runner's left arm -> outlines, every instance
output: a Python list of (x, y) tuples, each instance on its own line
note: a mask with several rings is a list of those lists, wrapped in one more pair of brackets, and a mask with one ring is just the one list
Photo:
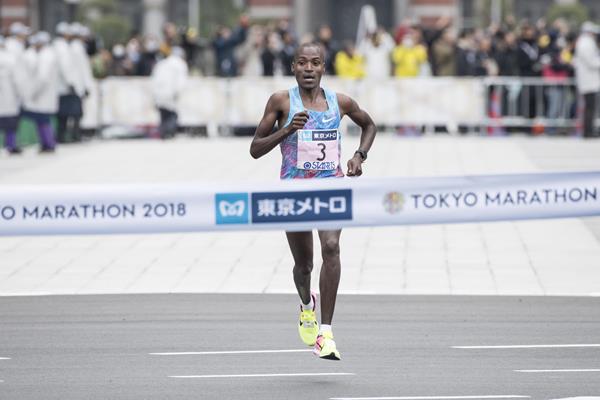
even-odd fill
[[(342, 116), (346, 115), (361, 128), (361, 135), (359, 149), (365, 152), (369, 151), (372, 145), (376, 135), (376, 126), (368, 113), (359, 107), (356, 101), (346, 95), (338, 94), (338, 102)], [(351, 159), (347, 163), (348, 169), (347, 176), (358, 176), (362, 175), (362, 165), (363, 159), (359, 153), (355, 153)]]

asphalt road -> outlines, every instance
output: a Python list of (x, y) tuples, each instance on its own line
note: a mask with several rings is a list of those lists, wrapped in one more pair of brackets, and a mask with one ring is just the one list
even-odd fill
[(467, 349), (452, 346), (600, 344), (600, 298), (537, 297), (385, 296), (340, 296), (333, 330), (343, 359), (339, 362), (319, 360), (309, 352), (159, 355), (149, 353), (269, 350), (304, 350), (296, 334), (297, 299), (289, 295), (132, 295), (0, 297), (0, 399), (313, 399), (382, 397), (493, 398), (483, 396), (528, 396), (534, 400), (600, 395), (600, 347), (493, 348)]

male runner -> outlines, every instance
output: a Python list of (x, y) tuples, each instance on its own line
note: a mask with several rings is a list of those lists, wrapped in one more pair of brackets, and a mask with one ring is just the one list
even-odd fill
[[(268, 101), (264, 115), (257, 128), (250, 150), (252, 157), (259, 158), (280, 144), (282, 154), (281, 179), (326, 178), (344, 176), (340, 162), (340, 144), (341, 134), (338, 130), (341, 118), (347, 114), (362, 130), (359, 148), (347, 163), (347, 176), (358, 176), (362, 174), (362, 164), (366, 159), (376, 134), (376, 127), (369, 115), (350, 97), (322, 88), (320, 82), (325, 69), (323, 48), (314, 42), (298, 46), (291, 67), (299, 86), (287, 90), (274, 93)], [(314, 347), (314, 353), (324, 359), (339, 360), (340, 356), (333, 338), (331, 327), (340, 277), (339, 241), (341, 230), (318, 230), (323, 263), (320, 275), (321, 313), (321, 325), (319, 329), (315, 315), (316, 297), (310, 290), (311, 272), (313, 268), (313, 232), (285, 232), (295, 263), (293, 270), (294, 281), (302, 303), (299, 324), (299, 333), (304, 343)], [(319, 130), (327, 130), (320, 134), (312, 135)], [(277, 121), (278, 130), (272, 131)], [(325, 140), (313, 140), (324, 136)]]

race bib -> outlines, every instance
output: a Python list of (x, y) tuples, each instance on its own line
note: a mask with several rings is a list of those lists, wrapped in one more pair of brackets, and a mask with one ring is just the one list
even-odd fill
[(298, 141), (297, 168), (304, 170), (337, 170), (339, 161), (339, 133), (337, 129), (317, 129), (313, 130), (297, 130)]

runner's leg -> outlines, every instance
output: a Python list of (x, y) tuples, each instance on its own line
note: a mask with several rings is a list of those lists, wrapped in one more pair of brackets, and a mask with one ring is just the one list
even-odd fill
[(340, 254), (339, 239), (340, 241), (341, 230), (320, 231), (318, 231), (321, 244), (321, 249), (323, 261), (323, 265), (320, 274), (320, 278), (321, 312), (321, 323), (327, 325), (331, 325), (334, 312), (341, 271)]
[(307, 232), (286, 232), (288, 242), (295, 264), (293, 270), (294, 281), (299, 295), (303, 304), (310, 304), (310, 288), (311, 274), (313, 267), (313, 240), (312, 231)]

